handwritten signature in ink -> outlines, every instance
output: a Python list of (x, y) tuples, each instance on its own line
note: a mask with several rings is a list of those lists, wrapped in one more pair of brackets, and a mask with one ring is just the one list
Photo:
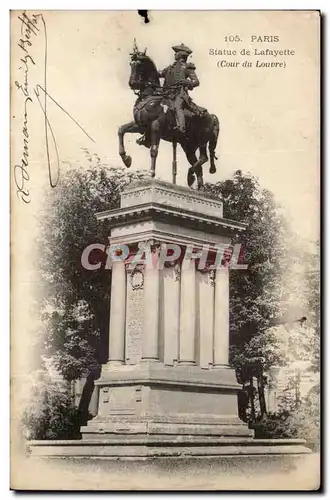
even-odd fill
[[(49, 182), (50, 186), (54, 188), (58, 184), (60, 173), (60, 157), (54, 131), (51, 124), (47, 109), (48, 98), (65, 114), (69, 117), (92, 142), (95, 142), (92, 138), (83, 128), (47, 91), (47, 70), (48, 44), (46, 23), (42, 14), (36, 14), (28, 15), (25, 11), (17, 17), (21, 21), (20, 38), (17, 44), (23, 53), (20, 62), (23, 64), (18, 68), (23, 71), (22, 83), (15, 81), (15, 86), (22, 94), (24, 98), (22, 136), (22, 148), (21, 161), (14, 166), (14, 177), (16, 188), (16, 192), (24, 203), (30, 203), (31, 199), (29, 190), (27, 184), (30, 178), (29, 167), (29, 159), (30, 155), (29, 148), (30, 133), (29, 122), (29, 108), (34, 102), (38, 102), (44, 118), (44, 134), (47, 163)], [(44, 37), (44, 43), (43, 80), (42, 84), (37, 84), (31, 89), (29, 81), (31, 67), (36, 67), (35, 55), (33, 57), (33, 47), (39, 37), (39, 38)], [(55, 153), (55, 162), (52, 162), (51, 153), (51, 142)], [(55, 163), (55, 167), (52, 167), (52, 163)]]

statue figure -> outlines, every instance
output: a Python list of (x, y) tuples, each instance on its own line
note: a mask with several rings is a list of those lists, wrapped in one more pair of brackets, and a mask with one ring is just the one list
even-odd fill
[[(172, 182), (176, 183), (176, 151), (178, 142), (185, 153), (190, 166), (187, 176), (187, 182), (190, 187), (197, 178), (197, 189), (203, 188), (203, 176), (202, 165), (208, 161), (207, 150), (208, 146), (210, 158), (210, 173), (216, 172), (215, 161), (216, 157), (215, 152), (219, 131), (219, 121), (215, 114), (210, 114), (207, 110), (196, 105), (191, 99), (187, 90), (193, 88), (199, 84), (194, 65), (187, 63), (187, 58), (191, 50), (183, 45), (173, 47), (176, 54), (176, 62), (159, 73), (151, 58), (146, 54), (146, 50), (140, 51), (135, 42), (130, 62), (131, 72), (129, 80), (129, 86), (137, 96), (133, 111), (134, 121), (121, 126), (118, 131), (119, 143), (119, 153), (125, 165), (129, 168), (133, 160), (126, 152), (124, 144), (124, 134), (129, 133), (138, 133), (143, 135), (136, 141), (150, 150), (151, 163), (150, 174), (154, 178), (159, 145), (161, 139), (173, 143)], [(160, 77), (164, 78), (164, 85), (160, 85)], [(199, 159), (195, 156), (199, 149)]]
[(169, 90), (168, 96), (173, 105), (177, 123), (177, 129), (183, 134), (185, 134), (185, 116), (184, 109), (187, 109), (197, 116), (202, 116), (206, 111), (206, 110), (197, 106), (189, 96), (188, 89), (191, 90), (199, 85), (199, 80), (195, 72), (196, 66), (191, 62), (187, 62), (187, 58), (192, 52), (192, 50), (183, 44), (171, 47), (175, 53), (175, 62), (163, 70), (159, 72), (159, 76), (164, 79), (164, 90), (170, 89)]

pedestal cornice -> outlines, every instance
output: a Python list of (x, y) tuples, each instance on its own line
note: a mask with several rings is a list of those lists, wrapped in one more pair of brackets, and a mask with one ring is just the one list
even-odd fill
[(208, 215), (203, 215), (196, 211), (189, 211), (179, 207), (175, 208), (161, 203), (152, 202), (133, 207), (122, 208), (96, 213), (97, 220), (108, 220), (112, 227), (119, 227), (134, 222), (139, 222), (152, 220), (165, 222), (169, 224), (179, 224), (185, 227), (202, 230), (208, 233), (218, 233), (220, 229), (222, 233), (231, 236), (242, 232), (246, 229), (247, 224), (230, 220), (225, 218)]

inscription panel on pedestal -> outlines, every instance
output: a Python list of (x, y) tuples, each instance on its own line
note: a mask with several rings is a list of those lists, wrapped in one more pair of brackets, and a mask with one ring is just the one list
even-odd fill
[(142, 354), (142, 342), (143, 320), (143, 283), (141, 273), (139, 272), (132, 274), (127, 272), (127, 298), (126, 305), (127, 303), (126, 322), (126, 343), (125, 358), (127, 364), (136, 364), (140, 361)]
[(142, 386), (120, 386), (118, 387), (103, 387), (100, 392), (100, 407), (99, 414), (106, 415), (134, 415), (139, 405), (142, 401)]

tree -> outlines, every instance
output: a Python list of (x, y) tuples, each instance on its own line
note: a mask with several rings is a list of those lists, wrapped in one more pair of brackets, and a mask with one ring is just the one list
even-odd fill
[(38, 241), (39, 251), (39, 270), (41, 278), (37, 302), (45, 328), (41, 336), (41, 353), (52, 357), (54, 365), (66, 380), (74, 380), (88, 375), (91, 371), (97, 373), (97, 367), (106, 361), (107, 351), (111, 273), (103, 267), (92, 272), (85, 269), (81, 263), (82, 252), (88, 245), (96, 243), (108, 244), (110, 228), (107, 223), (97, 223), (94, 213), (119, 207), (120, 193), (126, 184), (145, 178), (146, 172), (128, 172), (122, 168), (111, 168), (100, 163), (98, 158), (87, 153), (89, 168), (70, 169), (62, 175), (61, 182), (45, 201), (44, 210), (40, 217), (40, 229)]
[(320, 243), (318, 240), (315, 246), (315, 252), (310, 254), (306, 257), (307, 263), (307, 270), (306, 277), (308, 284), (308, 308), (310, 312), (310, 323), (314, 331), (314, 334), (311, 339), (310, 350), (312, 357), (312, 364), (311, 369), (315, 372), (320, 371), (320, 324), (321, 322), (320, 307)]
[(74, 407), (70, 394), (61, 388), (47, 376), (33, 387), (31, 402), (25, 409), (23, 414), (22, 423), (25, 429), (28, 439), (72, 439), (80, 437), (80, 418), (78, 409)]

